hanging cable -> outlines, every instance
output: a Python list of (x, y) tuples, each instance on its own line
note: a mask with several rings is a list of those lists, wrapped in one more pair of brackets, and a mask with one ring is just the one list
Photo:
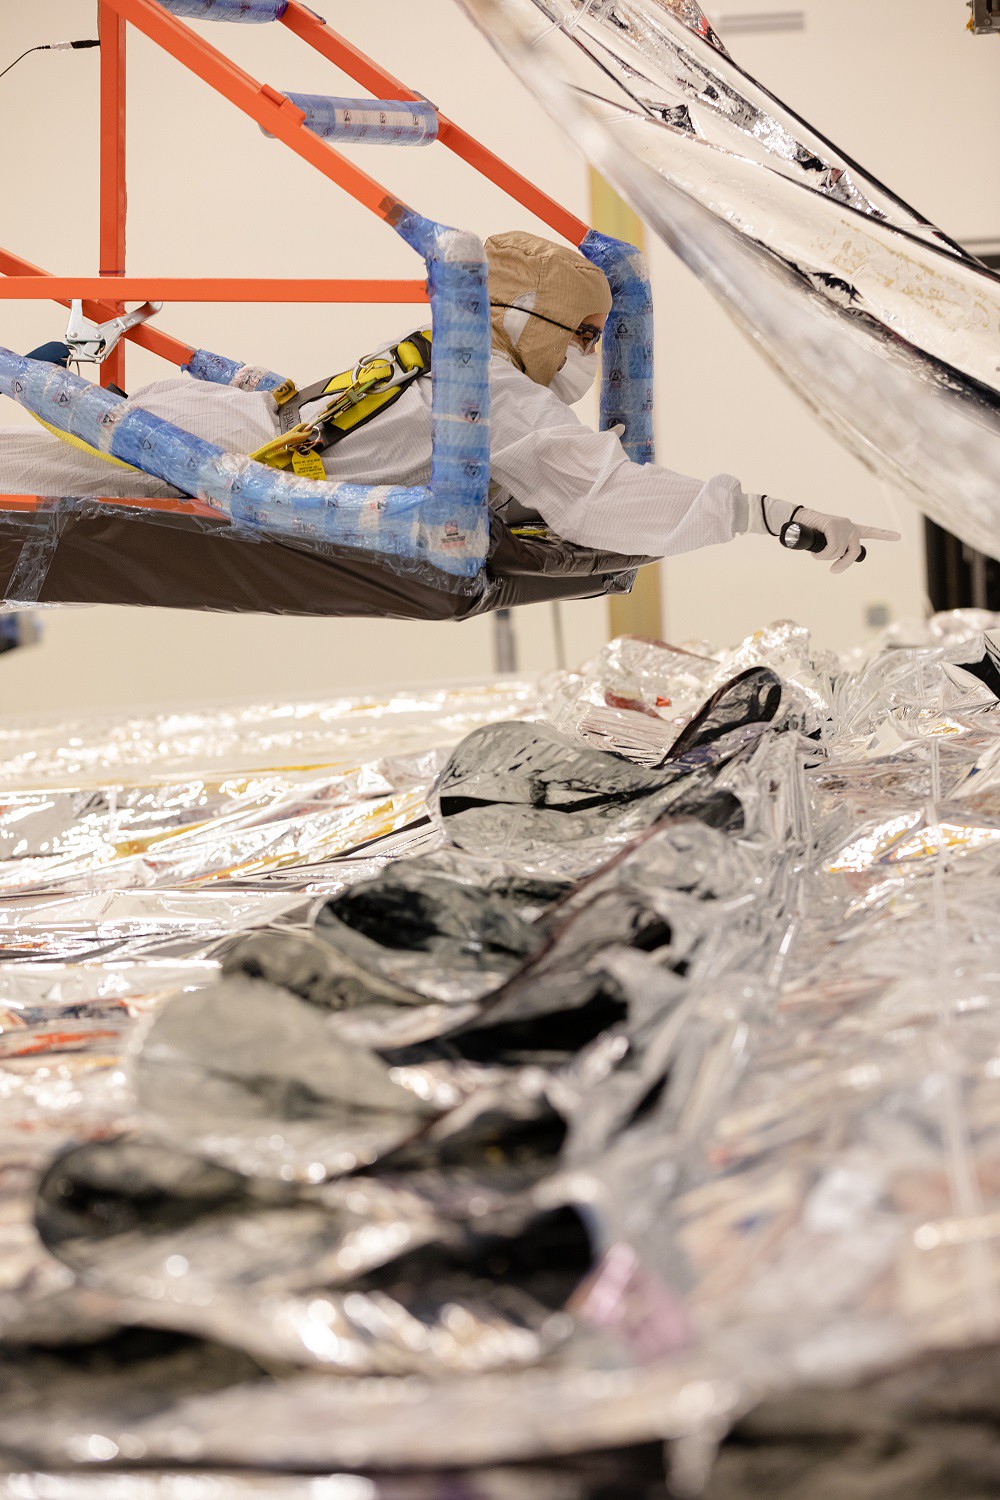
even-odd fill
[(95, 38), (61, 42), (50, 44), (42, 44), (29, 48), (0, 72), (0, 79), (22, 60), (33, 52), (45, 50), (71, 50), (91, 48), (100, 46), (100, 40)]

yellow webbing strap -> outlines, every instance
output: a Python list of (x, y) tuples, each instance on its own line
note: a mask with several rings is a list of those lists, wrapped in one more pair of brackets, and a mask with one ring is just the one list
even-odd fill
[(94, 457), (132, 472), (143, 472), (134, 466), (107, 453), (95, 448), (77, 436), (68, 433), (47, 422), (35, 414), (30, 413), (41, 426), (64, 442)]
[[(395, 360), (405, 372), (422, 371), (428, 367), (422, 351), (411, 339), (404, 339), (385, 357), (376, 357), (366, 362), (357, 376), (353, 367), (334, 376), (322, 387), (320, 394), (332, 398), (319, 414), (311, 420), (298, 423), (250, 454), (251, 459), (281, 470), (291, 469), (303, 477), (320, 480), (325, 478), (325, 469), (315, 441), (322, 426), (333, 427), (345, 435), (366, 423), (399, 398), (406, 385), (378, 389), (395, 374)], [(286, 395), (282, 387), (280, 405), (285, 405), (297, 391)], [(422, 335), (430, 342), (432, 333), (427, 329)]]

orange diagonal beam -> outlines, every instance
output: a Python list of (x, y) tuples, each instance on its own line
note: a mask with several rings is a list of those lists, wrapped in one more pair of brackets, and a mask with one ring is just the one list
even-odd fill
[(169, 54), (232, 103), (379, 217), (390, 221), (404, 205), (377, 182), (304, 126), (304, 114), (276, 89), (259, 82), (153, 0), (106, 0), (116, 11)]
[[(438, 140), (574, 245), (579, 245), (590, 227), (567, 210), (448, 118), (439, 113)], [(290, 0), (281, 20), (283, 24), (341, 70), (377, 97), (427, 102), (329, 27), (322, 19), (297, 0)]]
[[(194, 348), (149, 325), (141, 325), (127, 332), (126, 337), (139, 345), (177, 365), (187, 364), (195, 353)], [(55, 281), (44, 270), (7, 250), (0, 248), (0, 272), (6, 277), (18, 277), (45, 278), (46, 283)], [(84, 300), (84, 313), (94, 321), (103, 322), (117, 315), (113, 304), (98, 301)], [(50, 290), (51, 299), (68, 307), (72, 297), (80, 294), (72, 290), (68, 295), (59, 295)]]

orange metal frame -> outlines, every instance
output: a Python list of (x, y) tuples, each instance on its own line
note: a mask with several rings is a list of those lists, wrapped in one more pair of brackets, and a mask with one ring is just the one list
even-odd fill
[(38, 272), (0, 281), (0, 299), (31, 298), (66, 301), (73, 297), (95, 300), (107, 296), (136, 301), (155, 300), (193, 302), (363, 302), (412, 303), (427, 300), (425, 281), (412, 280), (338, 279), (265, 280), (253, 278), (176, 278), (153, 276), (140, 277), (113, 275), (85, 278), (51, 276)]
[[(128, 277), (126, 273), (126, 37), (129, 23), (380, 218), (390, 221), (405, 204), (304, 125), (304, 115), (283, 93), (258, 81), (153, 0), (97, 0), (101, 46), (100, 93), (100, 232), (98, 277), (56, 277), (10, 251), (0, 248), (0, 299), (46, 299), (68, 305), (71, 298), (82, 298), (86, 316), (102, 322), (122, 312), (126, 300), (182, 301), (419, 303), (428, 300), (423, 280)], [(566, 239), (578, 246), (589, 227), (454, 123), (438, 113), (438, 140)], [(376, 97), (416, 101), (422, 98), (347, 41), (298, 0), (290, 0), (280, 23)], [(179, 366), (190, 361), (194, 347), (147, 324), (129, 330), (125, 338)], [(100, 367), (101, 384), (125, 387), (125, 343), (123, 339)], [(4, 496), (3, 508), (34, 509), (38, 496)], [(153, 508), (191, 510), (192, 501), (160, 501)], [(130, 500), (122, 503), (151, 505), (149, 501)]]
[[(103, 503), (141, 509), (153, 512), (186, 514), (219, 521), (220, 513), (200, 500), (178, 497), (140, 497), (111, 498)], [(52, 497), (21, 493), (2, 495), (2, 510), (33, 512), (51, 501)], [(101, 497), (93, 497), (99, 504)]]

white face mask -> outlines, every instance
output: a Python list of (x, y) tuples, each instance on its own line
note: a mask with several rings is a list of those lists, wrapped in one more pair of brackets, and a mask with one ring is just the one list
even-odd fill
[(576, 343), (570, 343), (567, 353), (565, 364), (553, 377), (548, 388), (569, 406), (581, 400), (591, 389), (595, 380), (599, 363), (597, 349), (587, 354)]

